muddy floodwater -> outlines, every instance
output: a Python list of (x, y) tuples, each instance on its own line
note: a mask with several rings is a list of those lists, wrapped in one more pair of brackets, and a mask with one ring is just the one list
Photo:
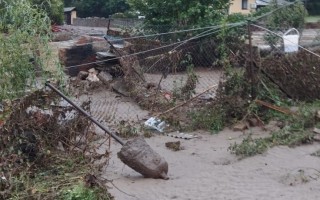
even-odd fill
[[(320, 145), (316, 144), (292, 148), (281, 146), (270, 149), (267, 153), (241, 160), (227, 151), (228, 146), (236, 141), (240, 142), (245, 135), (240, 132), (234, 132), (228, 129), (226, 129), (215, 136), (205, 132), (193, 132), (193, 134), (198, 134), (199, 138), (188, 140), (175, 139), (167, 136), (159, 135), (146, 140), (149, 145), (157, 152), (165, 158), (169, 165), (168, 180), (143, 178), (142, 176), (126, 166), (117, 158), (116, 153), (120, 150), (121, 146), (114, 143), (111, 145), (112, 151), (111, 159), (104, 175), (109, 180), (113, 180), (113, 185), (109, 184), (110, 188), (110, 193), (115, 196), (115, 200), (168, 200), (172, 199), (185, 200), (218, 200), (222, 199), (239, 200), (268, 200), (272, 199), (283, 200), (290, 200), (295, 199), (303, 200), (320, 199), (320, 182), (319, 180), (320, 174), (318, 170), (320, 165), (320, 158), (309, 155), (319, 149)], [(181, 140), (181, 145), (184, 150), (177, 151), (173, 151), (165, 147), (165, 143), (169, 141), (176, 141)], [(258, 128), (252, 130), (252, 133), (258, 135), (265, 134)]]

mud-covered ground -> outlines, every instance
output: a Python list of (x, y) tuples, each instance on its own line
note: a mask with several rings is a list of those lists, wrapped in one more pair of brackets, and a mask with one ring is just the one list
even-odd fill
[[(249, 134), (253, 134), (253, 137), (267, 136), (270, 130), (263, 130), (259, 127), (242, 132), (235, 132), (229, 129), (225, 129), (217, 134), (211, 134), (207, 132), (197, 131), (189, 133), (199, 137), (189, 140), (173, 138), (161, 133), (154, 133), (152, 137), (146, 139), (147, 143), (167, 160), (169, 167), (169, 180), (152, 179), (144, 178), (139, 174), (126, 166), (116, 157), (122, 147), (113, 140), (110, 148), (111, 154), (109, 165), (104, 168), (103, 176), (110, 181), (108, 184), (110, 193), (118, 200), (168, 200), (172, 199), (185, 200), (218, 200), (222, 199), (257, 200), (279, 199), (283, 200), (302, 199), (320, 199), (320, 180), (320, 158), (310, 155), (320, 149), (319, 143), (293, 148), (281, 146), (270, 149), (264, 154), (240, 160), (228, 151), (228, 147), (235, 142), (240, 142)], [(119, 122), (123, 120), (135, 124), (141, 124), (153, 114), (148, 111), (142, 109), (130, 99), (109, 90), (98, 90), (79, 97), (80, 101), (90, 98), (92, 115), (104, 124), (116, 129)], [(220, 80), (221, 72), (216, 70), (200, 69), (195, 71), (199, 78), (195, 93), (199, 93)], [(174, 75), (170, 75), (161, 83), (161, 87), (167, 90), (172, 91), (176, 85), (186, 81), (186, 74), (179, 73)], [(181, 150), (173, 151), (167, 148), (165, 142), (181, 141)], [(145, 74), (147, 81), (157, 83), (161, 76), (157, 74)], [(102, 153), (109, 147), (109, 142), (99, 148)], [(214, 90), (209, 92), (214, 95)]]
[[(249, 130), (246, 134), (226, 129), (215, 135), (200, 131), (192, 132), (200, 137), (199, 138), (188, 140), (177, 139), (159, 134), (146, 140), (149, 145), (166, 159), (169, 165), (169, 180), (151, 179), (146, 179), (131, 169), (126, 166), (117, 158), (116, 153), (121, 149), (120, 145), (113, 143), (111, 147), (112, 153), (109, 165), (105, 170), (105, 177), (112, 180), (114, 185), (110, 185), (109, 192), (118, 200), (168, 200), (172, 199), (183, 200), (268, 200), (272, 199), (283, 200), (300, 199), (298, 200), (320, 199), (319, 188), (320, 190), (319, 172), (320, 158), (309, 155), (319, 149), (320, 145), (316, 144), (294, 148), (290, 148), (281, 146), (270, 149), (267, 153), (246, 159), (240, 160), (234, 155), (227, 151), (228, 146), (236, 141), (240, 142), (250, 131), (257, 136), (268, 134), (258, 129)], [(165, 143), (169, 141), (177, 141), (181, 141), (182, 150), (178, 151), (173, 151), (165, 147)]]

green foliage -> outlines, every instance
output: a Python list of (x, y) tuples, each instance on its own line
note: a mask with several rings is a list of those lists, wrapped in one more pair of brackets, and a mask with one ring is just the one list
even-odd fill
[(286, 121), (287, 125), (282, 129), (278, 131), (273, 132), (271, 136), (265, 138), (261, 138), (253, 139), (250, 135), (246, 138), (239, 144), (235, 143), (230, 146), (229, 149), (234, 154), (244, 157), (252, 156), (263, 153), (269, 148), (279, 145), (284, 145), (292, 147), (303, 144), (312, 143), (314, 134), (309, 130), (317, 125), (315, 118), (315, 112), (320, 106), (320, 101), (316, 101), (311, 103), (304, 103), (299, 106), (298, 114), (292, 115), (278, 114), (280, 112), (272, 111), (274, 119)]
[(220, 107), (217, 107), (213, 108), (206, 108), (196, 111), (190, 113), (191, 121), (192, 119), (190, 126), (191, 124), (192, 129), (200, 129), (209, 130), (214, 133), (216, 133), (220, 131), (224, 128), (226, 122), (225, 118), (226, 118), (224, 110)]
[(44, 0), (46, 1), (40, 0), (30, 0), (33, 6), (34, 5), (38, 6), (38, 7), (46, 12), (50, 19), (52, 24), (63, 24), (64, 14), (63, 7), (64, 9), (63, 1), (61, 0)]
[(63, 200), (110, 200), (111, 198), (107, 195), (106, 195), (103, 197), (99, 197), (98, 193), (99, 193), (98, 189), (96, 188), (90, 188), (86, 187), (83, 183), (79, 183), (79, 184), (72, 186), (74, 187), (66, 191), (65, 192), (63, 196)]
[(259, 154), (261, 154), (267, 150), (269, 146), (268, 146), (269, 144), (262, 138), (254, 139), (250, 136), (249, 136), (242, 141), (241, 144), (234, 143), (233, 145), (229, 146), (228, 150), (232, 151), (230, 152), (237, 155), (238, 156), (246, 157), (253, 156)]
[(287, 127), (277, 132), (272, 133), (271, 137), (253, 139), (251, 136), (249, 136), (243, 140), (240, 144), (235, 143), (229, 146), (228, 150), (229, 150), (234, 154), (238, 156), (245, 157), (253, 156), (255, 155), (264, 153), (267, 149), (278, 145), (284, 145), (292, 147), (303, 144), (312, 143), (314, 134), (310, 132), (306, 131), (298, 132), (293, 132), (291, 128)]
[(3, 8), (0, 12), (0, 66), (0, 100), (7, 98), (11, 98), (23, 95), (27, 88), (33, 88), (35, 85), (35, 81), (36, 73), (42, 72), (50, 57), (50, 52), (48, 45), (50, 38), (50, 20), (44, 12), (31, 5), (28, 0), (2, 2)]
[(101, 0), (65, 0), (64, 3), (66, 7), (67, 7), (71, 6), (76, 7), (78, 16), (81, 17), (110, 17), (108, 16), (116, 13), (128, 11), (129, 7), (129, 6), (126, 1), (127, 0), (107, 0), (109, 1)]
[(120, 122), (118, 126), (118, 133), (117, 133), (120, 137), (125, 138), (130, 138), (138, 136), (138, 129), (133, 125), (129, 122), (123, 120), (121, 121)]
[(221, 18), (226, 15), (229, 5), (229, 0), (220, 0), (216, 1), (208, 0), (199, 1), (193, 0), (171, 0), (167, 1), (155, 0), (128, 0), (128, 2), (132, 8), (146, 16), (146, 23), (149, 25), (183, 26), (189, 25), (190, 26), (202, 26), (215, 24), (216, 22), (220, 21)]

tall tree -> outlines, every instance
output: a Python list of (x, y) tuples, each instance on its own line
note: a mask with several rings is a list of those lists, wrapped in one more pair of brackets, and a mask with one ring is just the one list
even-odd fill
[(115, 13), (128, 11), (127, 10), (129, 9), (129, 5), (126, 2), (126, 0), (107, 0), (109, 1), (103, 0), (64, 0), (65, 6), (73, 6), (77, 8), (79, 18), (80, 17), (94, 17), (92, 16), (101, 17), (107, 17)]
[(305, 4), (306, 8), (307, 9), (309, 14), (312, 15), (320, 15), (320, 1), (318, 0), (305, 0)]
[(128, 0), (130, 6), (141, 13), (146, 16), (146, 22), (152, 25), (200, 25), (212, 24), (213, 22), (221, 20), (222, 17), (226, 15), (229, 5), (229, 0), (165, 0), (167, 1), (159, 0)]
[(51, 21), (51, 23), (58, 24), (62, 24), (63, 22), (64, 15), (63, 13), (63, 9), (64, 5), (63, 4), (63, 0), (30, 0), (31, 4), (38, 6), (39, 8), (44, 10), (47, 14), (49, 17)]

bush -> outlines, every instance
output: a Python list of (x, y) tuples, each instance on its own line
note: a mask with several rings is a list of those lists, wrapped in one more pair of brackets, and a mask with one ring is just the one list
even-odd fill
[(19, 1), (1, 3), (3, 7), (0, 12), (0, 33), (1, 31), (0, 37), (0, 100), (7, 98), (11, 98), (23, 95), (26, 89), (31, 88), (35, 86), (35, 77), (37, 73), (42, 72), (49, 59), (50, 52), (48, 46), (50, 36), (50, 20), (44, 12), (34, 7), (26, 0)]

